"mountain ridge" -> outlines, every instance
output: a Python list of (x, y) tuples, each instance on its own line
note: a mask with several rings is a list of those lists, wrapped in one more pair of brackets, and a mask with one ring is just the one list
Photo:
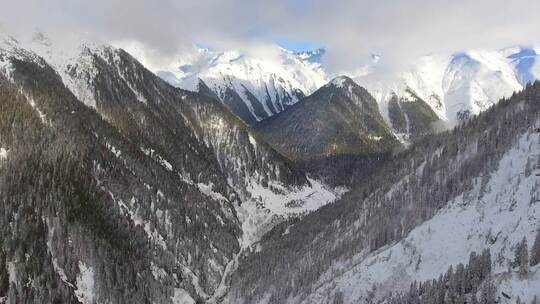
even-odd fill
[(269, 142), (286, 151), (285, 153), (294, 159), (313, 159), (325, 156), (331, 156), (349, 154), (372, 154), (392, 150), (395, 138), (378, 111), (377, 103), (366, 90), (355, 83), (351, 78), (344, 76), (339, 76), (287, 110), (260, 122), (255, 127)]
[[(77, 182), (77, 174), (85, 173), (83, 181), (89, 203), (81, 206), (101, 210), (104, 203), (112, 206), (109, 215), (97, 214), (95, 220), (110, 222), (124, 236), (125, 242), (146, 243), (137, 250), (154, 258), (147, 258), (139, 265), (129, 264), (130, 271), (136, 270), (142, 275), (138, 283), (133, 278), (121, 276), (122, 283), (106, 281), (111, 272), (101, 270), (119, 262), (106, 257), (99, 261), (76, 252), (58, 253), (54, 250), (52, 260), (40, 260), (41, 254), (34, 258), (48, 265), (47, 273), (66, 289), (62, 299), (77, 298), (81, 301), (108, 300), (134, 302), (148, 297), (160, 302), (177, 301), (218, 301), (226, 290), (230, 273), (235, 266), (235, 255), (257, 241), (264, 232), (285, 219), (300, 216), (336, 198), (335, 191), (316, 181), (308, 178), (289, 161), (259, 139), (248, 127), (216, 100), (199, 94), (174, 88), (147, 70), (125, 51), (106, 46), (94, 48), (82, 47), (74, 57), (49, 65), (46, 60), (12, 40), (4, 41), (0, 48), (0, 73), (2, 77), (2, 87), (17, 86), (8, 98), (12, 98), (17, 90), (25, 94), (19, 104), (25, 104), (52, 137), (66, 137), (67, 158), (74, 167), (75, 176), (64, 176)], [(76, 244), (81, 247), (94, 246), (107, 253), (100, 240), (103, 236), (85, 241), (78, 237), (78, 226), (68, 225), (64, 216), (53, 220), (53, 215), (38, 209), (32, 212), (42, 215), (42, 220), (54, 222), (54, 231), (50, 231), (51, 245), (57, 250), (68, 247), (68, 239), (77, 237)], [(2, 162), (7, 161), (8, 166), (0, 165), (0, 175), (3, 179), (25, 163), (11, 161), (17, 151), (25, 149), (32, 151), (40, 147), (29, 144), (4, 142), (1, 136)], [(23, 257), (2, 254), (1, 258), (23, 278), (27, 274), (21, 269)], [(115, 284), (139, 284), (139, 292), (126, 298), (114, 292)], [(15, 285), (2, 289), (0, 298), (9, 293), (8, 297), (16, 300), (19, 283), (11, 272), (8, 277)], [(62, 196), (55, 208), (62, 210), (71, 204), (68, 196)], [(93, 191), (95, 176), (108, 180)], [(15, 104), (10, 104), (5, 114), (10, 122)], [(10, 214), (6, 211), (1, 218), (8, 228)], [(56, 56), (48, 46), (42, 52), (47, 56)], [(71, 157), (83, 149), (83, 161)], [(38, 176), (48, 174), (39, 170), (26, 172)], [(28, 193), (32, 193), (39, 185), (30, 184)], [(47, 303), (46, 293), (35, 296)], [(47, 153), (54, 155), (55, 146), (51, 144)], [(10, 252), (15, 248), (5, 243), (4, 250)], [(36, 243), (36, 250), (43, 250), (42, 243)], [(180, 249), (174, 249), (185, 241), (189, 242)], [(12, 182), (3, 182), (2, 186), (11, 187)], [(45, 197), (37, 197), (38, 202), (44, 202)], [(73, 120), (77, 128), (70, 127)]]

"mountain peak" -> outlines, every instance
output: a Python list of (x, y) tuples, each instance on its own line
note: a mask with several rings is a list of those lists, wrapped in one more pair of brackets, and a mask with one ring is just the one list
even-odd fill
[(350, 87), (351, 85), (355, 85), (355, 83), (350, 77), (343, 75), (339, 76), (338, 76), (331, 80), (328, 84), (329, 85), (336, 86), (334, 87), (341, 88)]
[(31, 41), (35, 43), (42, 44), (42, 45), (50, 47), (52, 45), (51, 40), (47, 35), (42, 32), (38, 30), (39, 31), (36, 31), (32, 37)]
[(310, 51), (295, 52), (294, 54), (298, 56), (300, 59), (310, 63), (319, 63), (320, 65), (323, 56), (325, 55), (326, 51), (324, 48), (318, 48), (318, 49)]

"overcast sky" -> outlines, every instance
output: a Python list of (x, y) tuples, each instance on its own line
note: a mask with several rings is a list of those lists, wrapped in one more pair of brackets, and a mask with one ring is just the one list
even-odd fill
[(452, 52), (467, 49), (487, 48), (495, 49), (507, 46), (539, 44), (540, 40), (540, 0), (481, 0), (477, 1), (449, 0), (380, 0), (374, 1), (352, 0), (289, 0), (228, 0), (161, 0), (2, 0), (0, 15), (0, 26), (17, 36), (33, 32), (37, 28), (56, 39), (66, 39), (74, 33), (109, 43), (137, 43), (156, 59), (173, 57), (192, 47), (196, 43), (203, 43), (219, 49), (242, 49), (260, 50), (259, 46), (271, 43), (277, 39), (303, 45), (323, 46), (327, 49), (326, 64), (336, 70), (357, 67), (370, 58), (371, 53), (380, 54), (387, 63), (398, 64), (418, 55), (435, 52)]

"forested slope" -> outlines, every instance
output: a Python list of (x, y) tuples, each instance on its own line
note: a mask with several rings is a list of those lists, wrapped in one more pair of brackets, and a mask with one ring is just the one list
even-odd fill
[[(497, 265), (505, 265), (512, 248), (520, 239), (519, 232), (523, 233), (532, 241), (539, 225), (538, 194), (539, 189), (534, 167), (538, 160), (538, 134), (533, 131), (538, 123), (540, 104), (540, 83), (536, 83), (507, 100), (502, 100), (494, 107), (448, 132), (428, 137), (414, 145), (381, 168), (368, 180), (335, 203), (322, 208), (299, 221), (281, 225), (268, 234), (260, 250), (245, 257), (234, 278), (235, 283), (229, 295), (230, 303), (330, 303), (340, 290), (344, 288), (344, 300), (348, 303), (364, 300), (372, 282), (382, 287), (377, 294), (379, 298), (388, 292), (403, 290), (404, 286), (389, 284), (399, 277), (403, 278), (402, 284), (415, 279), (418, 269), (407, 270), (406, 266), (418, 262), (422, 267), (422, 255), (415, 255), (420, 262), (404, 258), (385, 265), (382, 261), (396, 257), (397, 253), (385, 250), (396, 244), (408, 248), (407, 237), (413, 238), (418, 246), (422, 246), (424, 238), (410, 232), (428, 220), (442, 217), (446, 209), (454, 205), (464, 207), (471, 206), (472, 210), (484, 210), (487, 217), (490, 210), (494, 213), (492, 218), (482, 218), (483, 212), (454, 225), (461, 227), (466, 224), (473, 232), (478, 222), (488, 221), (477, 234), (488, 239), (489, 231), (500, 234), (492, 244), (484, 240), (475, 243), (477, 253), (490, 246), (503, 251)], [(455, 235), (455, 246), (470, 255), (469, 236), (456, 234), (451, 230), (436, 236), (444, 238)], [(437, 254), (427, 261), (446, 268), (443, 264), (461, 259), (461, 255), (454, 255), (444, 247), (429, 249), (441, 254), (446, 252), (453, 260), (438, 260)], [(434, 226), (436, 230), (454, 223), (450, 221), (462, 214), (447, 212), (452, 215)], [(508, 173), (516, 171), (520, 178), (511, 182), (500, 182)], [(514, 219), (518, 221), (497, 222), (498, 217)], [(361, 275), (361, 270), (374, 272), (373, 277)], [(505, 166), (511, 166), (514, 162), (518, 167), (510, 172)], [(354, 278), (346, 279), (351, 272), (359, 274)], [(365, 266), (354, 271), (356, 265)], [(378, 257), (377, 252), (386, 252)], [(400, 268), (407, 273), (399, 273)]]

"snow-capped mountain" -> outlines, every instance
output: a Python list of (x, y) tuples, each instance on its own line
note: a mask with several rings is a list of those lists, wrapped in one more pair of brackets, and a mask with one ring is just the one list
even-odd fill
[(415, 61), (404, 71), (398, 71), (391, 77), (379, 78), (377, 63), (373, 64), (365, 75), (355, 77), (355, 81), (369, 90), (379, 102), (383, 114), (388, 113), (388, 103), (395, 94), (405, 101), (423, 100), (443, 119), (448, 121), (451, 127), (471, 115), (475, 115), (487, 109), (496, 103), (500, 98), (509, 97), (516, 91), (520, 90), (528, 83), (540, 78), (540, 58), (535, 48), (508, 48), (498, 51), (471, 51), (455, 53), (448, 56), (444, 55), (430, 55), (424, 56)]
[[(474, 50), (449, 54), (434, 54), (423, 56), (415, 60), (404, 69), (391, 72), (392, 75), (381, 76), (379, 69), (382, 65), (385, 56), (374, 55), (370, 65), (361, 69), (362, 74), (347, 73), (360, 85), (366, 88), (377, 99), (383, 117), (390, 123), (388, 104), (396, 95), (401, 102), (421, 100), (430, 106), (435, 113), (451, 127), (471, 115), (475, 115), (485, 110), (494, 104), (501, 98), (510, 96), (513, 92), (521, 90), (526, 84), (540, 77), (540, 67), (538, 49), (531, 47), (514, 47), (496, 51)], [(158, 70), (157, 74), (174, 85), (185, 89), (198, 91), (201, 79), (212, 93), (247, 123), (252, 124), (278, 113), (310, 94), (336, 76), (320, 63), (325, 50), (297, 53), (280, 49), (278, 59), (249, 56), (236, 51), (219, 52), (206, 49), (198, 49), (197, 55), (192, 59), (180, 62), (176, 70)], [(408, 140), (409, 134), (403, 134), (402, 130), (396, 130), (396, 134), (401, 135), (404, 140)]]
[(311, 52), (295, 53), (275, 46), (271, 56), (263, 57), (250, 56), (237, 51), (218, 52), (207, 49), (198, 49), (195, 58), (190, 61), (179, 64), (179, 68), (174, 71), (156, 71), (159, 75), (173, 85), (187, 90), (198, 91), (201, 80), (224, 104), (247, 123), (252, 124), (280, 112), (294, 104), (326, 83), (328, 78), (319, 61), (325, 52), (321, 49)]
[[(239, 252), (247, 249), (267, 231), (280, 222), (304, 215), (334, 200), (341, 193), (309, 178), (286, 158), (277, 152), (218, 101), (201, 94), (174, 88), (146, 69), (127, 52), (110, 46), (87, 43), (73, 49), (61, 49), (40, 33), (32, 39), (19, 41), (10, 37), (0, 37), (0, 105), (3, 118), (0, 122), (0, 194), (2, 201), (17, 202), (2, 209), (0, 221), (6, 229), (0, 229), (0, 279), (13, 284), (0, 287), (0, 303), (6, 299), (31, 298), (43, 303), (76, 299), (83, 303), (102, 302), (135, 303), (142, 299), (152, 299), (157, 303), (193, 303), (197, 300), (215, 304), (224, 295)], [(47, 193), (30, 203), (50, 207), (34, 209), (26, 199), (20, 201), (14, 189), (24, 189), (24, 194)], [(32, 240), (2, 242), (14, 236), (26, 234), (25, 226), (33, 227), (37, 227)], [(40, 281), (35, 285), (39, 292), (29, 295), (21, 290), (26, 279)], [(34, 243), (32, 260), (16, 247)], [(34, 222), (25, 216), (11, 217), (23, 207)], [(29, 261), (46, 269), (24, 268)], [(58, 286), (57, 291), (50, 291), (41, 283)], [(35, 180), (40, 184), (27, 183), (21, 180)], [(21, 167), (36, 162), (32, 169)], [(92, 248), (81, 252), (71, 248)]]

